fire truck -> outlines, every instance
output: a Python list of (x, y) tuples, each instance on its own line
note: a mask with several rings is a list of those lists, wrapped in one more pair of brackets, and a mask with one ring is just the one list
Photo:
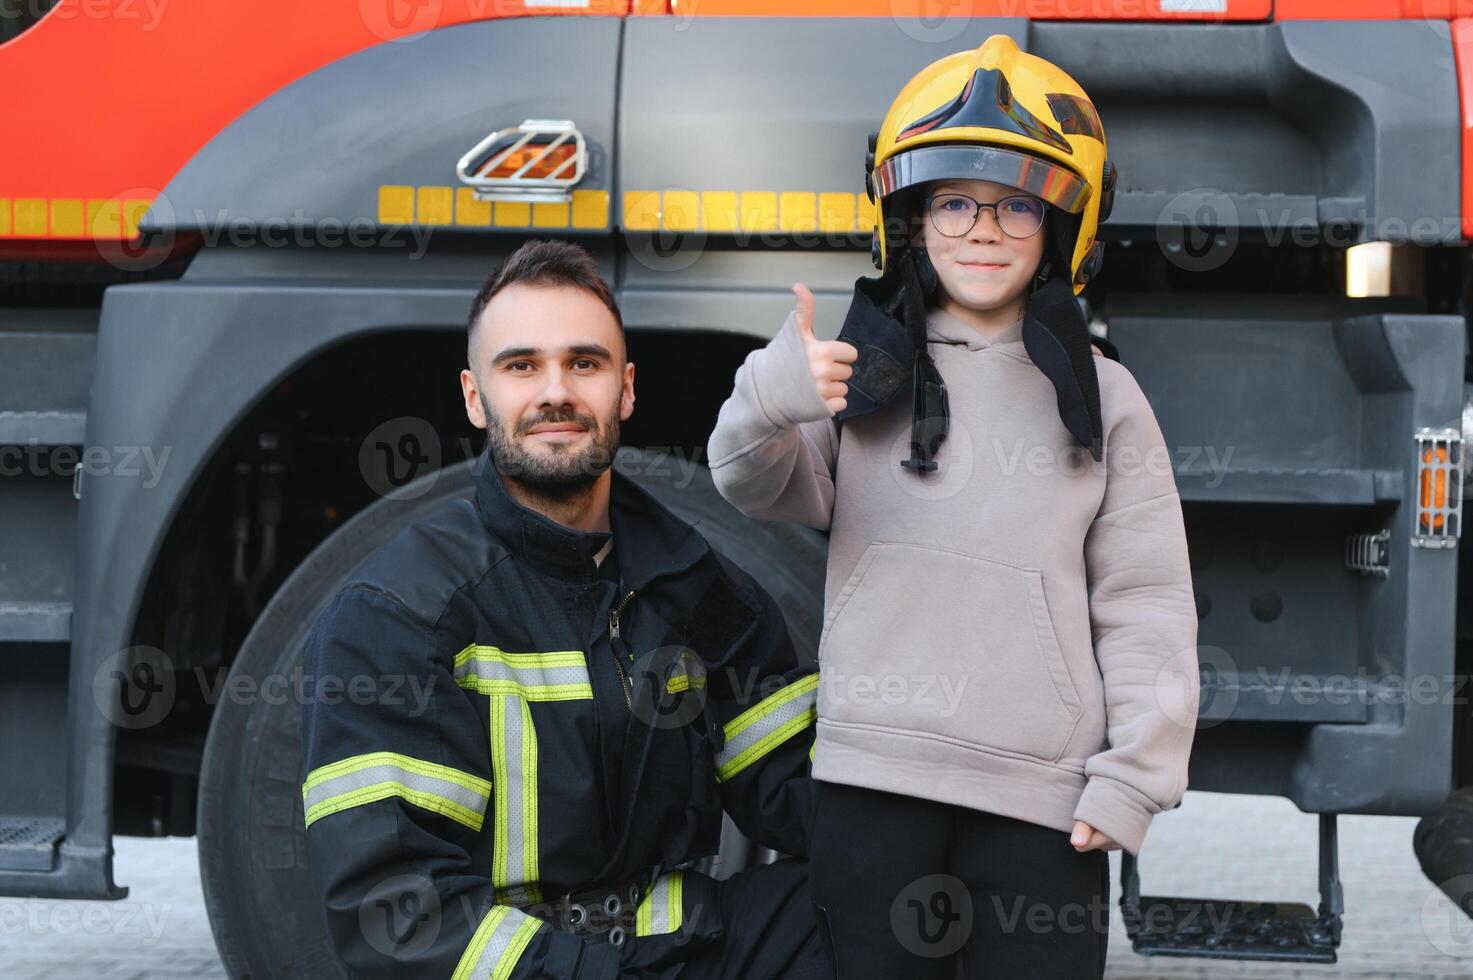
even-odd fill
[[(469, 301), (485, 275), (528, 237), (563, 237), (588, 247), (617, 293), (640, 379), (638, 411), (623, 431), (631, 473), (777, 596), (804, 651), (820, 640), (825, 537), (812, 529), (746, 521), (714, 493), (701, 453), (738, 363), (782, 325), (796, 280), (815, 289), (820, 335), (835, 336), (856, 277), (872, 274), (863, 150), (891, 98), (920, 67), (1000, 32), (1068, 70), (1096, 100), (1118, 173), (1103, 273), (1084, 294), (1092, 331), (1109, 338), (1146, 393), (1167, 438), (1187, 523), (1200, 622), (1201, 711), (1189, 777), (1191, 789), (1283, 796), (1320, 820), (1318, 908), (1264, 896), (1214, 903), (1143, 893), (1137, 861), (1124, 856), (1119, 901), (1136, 948), (1147, 953), (1333, 961), (1342, 923), (1335, 836), (1338, 814), (1419, 814), (1418, 857), (1435, 884), (1466, 899), (1473, 754), (1468, 751), (1469, 590), (1459, 590), (1473, 191), (1473, 6), (1466, 0), (439, 0), (25, 0), (0, 20), (0, 557), (0, 895), (115, 899), (113, 835), (198, 835), (204, 890), (222, 958), (235, 977), (331, 976), (338, 972), (305, 867), (297, 700), (289, 683), (311, 618), (354, 564), (400, 528), (470, 488), (469, 461), (481, 448), (456, 389)], [(727, 869), (764, 857), (730, 834), (719, 858)]]

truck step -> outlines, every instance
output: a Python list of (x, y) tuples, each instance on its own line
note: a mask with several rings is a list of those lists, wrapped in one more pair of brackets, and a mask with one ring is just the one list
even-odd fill
[(5, 560), (0, 561), (0, 663), (13, 663), (13, 656), (34, 657), (33, 644), (59, 644), (69, 641), (78, 515), (77, 488), (85, 436), (98, 316), (97, 309), (0, 307), (0, 541)]
[(1120, 907), (1126, 931), (1136, 952), (1145, 955), (1330, 963), (1336, 962), (1342, 927), (1343, 896), (1338, 874), (1336, 817), (1332, 814), (1319, 815), (1319, 885), (1321, 901), (1317, 911), (1302, 903), (1271, 902), (1141, 895), (1137, 860), (1127, 852), (1122, 854)]
[(1306, 904), (1170, 897), (1142, 896), (1137, 908), (1127, 913), (1126, 928), (1138, 953), (1152, 955), (1336, 963), (1336, 947), (1314, 910)]
[(0, 870), (51, 872), (55, 866), (57, 845), (64, 835), (64, 821), (52, 818), (0, 817)]
[(0, 446), (83, 446), (89, 389), (96, 346), (97, 310), (87, 309), (48, 309), (0, 308)]
[(0, 445), (13, 446), (80, 446), (84, 444), (86, 413), (79, 411), (0, 411)]
[(70, 638), (72, 607), (70, 602), (52, 601), (34, 602), (0, 601), (0, 643), (55, 642), (67, 642)]

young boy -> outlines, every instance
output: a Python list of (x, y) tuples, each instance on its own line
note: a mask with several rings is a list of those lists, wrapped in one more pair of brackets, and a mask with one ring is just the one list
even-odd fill
[(1152, 816), (1182, 800), (1197, 711), (1196, 615), (1181, 508), (1163, 435), (1131, 372), (1092, 345), (1075, 297), (1101, 264), (1095, 236), (1115, 179), (1098, 116), (1084, 91), (1063, 71), (996, 34), (976, 50), (945, 57), (919, 73), (893, 102), (876, 141), (872, 171), (880, 279), (861, 281), (838, 341), (815, 339), (812, 293), (796, 284), (797, 307), (774, 340), (746, 358), (708, 444), (719, 491), (745, 514), (830, 530), (814, 772), (821, 785), (811, 829), (812, 894), (827, 914), (840, 979), (955, 977), (954, 952), (962, 952), (969, 976), (1101, 977), (1104, 969), (1109, 895), (1107, 849), (1139, 851)]

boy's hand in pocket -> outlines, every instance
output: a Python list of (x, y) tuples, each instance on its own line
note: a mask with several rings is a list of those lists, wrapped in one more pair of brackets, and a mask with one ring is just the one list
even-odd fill
[(820, 341), (815, 337), (813, 323), (814, 319), (815, 301), (811, 291), (803, 283), (796, 283), (792, 288), (797, 297), (797, 326), (804, 345), (810, 371), (816, 387), (831, 412), (836, 413), (847, 407), (848, 386), (846, 382), (853, 374), (852, 366), (858, 357), (857, 347), (845, 341)]

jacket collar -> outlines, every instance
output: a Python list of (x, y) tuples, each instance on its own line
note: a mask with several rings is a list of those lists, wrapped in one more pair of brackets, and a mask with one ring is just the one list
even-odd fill
[(586, 583), (600, 578), (594, 557), (612, 536), (625, 588), (640, 589), (655, 577), (689, 568), (710, 549), (703, 536), (673, 514), (644, 489), (621, 473), (618, 455), (612, 470), (610, 497), (610, 532), (571, 529), (518, 502), (509, 494), (487, 448), (473, 464), (476, 506), (489, 530), (506, 546), (515, 559), (557, 578)]
[(989, 338), (978, 329), (937, 306), (927, 310), (927, 339), (932, 342), (961, 345), (971, 352), (988, 347), (1022, 343), (1022, 321), (1015, 322)]

